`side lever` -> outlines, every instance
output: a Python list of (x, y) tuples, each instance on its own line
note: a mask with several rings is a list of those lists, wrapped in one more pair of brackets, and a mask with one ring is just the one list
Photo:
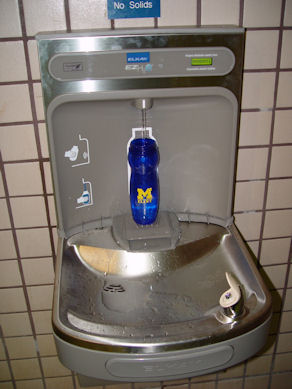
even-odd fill
[(221, 296), (219, 301), (220, 305), (223, 309), (223, 315), (232, 320), (236, 320), (237, 317), (243, 314), (244, 310), (244, 301), (243, 296), (242, 289), (239, 283), (231, 273), (226, 272), (225, 275), (230, 288), (224, 292)]

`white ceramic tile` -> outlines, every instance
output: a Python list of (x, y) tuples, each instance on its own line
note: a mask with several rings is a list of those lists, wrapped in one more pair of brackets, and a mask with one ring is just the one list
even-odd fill
[(292, 72), (280, 72), (279, 81), (278, 91), (277, 100), (277, 107), (292, 107), (292, 90), (291, 86), (292, 84)]
[(9, 214), (8, 211), (7, 204), (5, 199), (0, 199), (0, 229), (8, 229), (11, 227)]
[(29, 318), (28, 313), (24, 312), (26, 313), (16, 313), (4, 314), (0, 314), (0, 321), (4, 336), (8, 337), (9, 336), (20, 336), (31, 335), (32, 331)]
[(41, 177), (40, 172), (39, 163), (35, 162), (26, 162), (28, 163), (7, 164), (5, 167), (6, 177), (10, 196), (15, 195), (27, 195), (42, 194), (43, 192)]
[(48, 158), (49, 156), (48, 142), (47, 137), (46, 126), (44, 123), (40, 123), (38, 127), (39, 127), (39, 132), (41, 149), (42, 157), (44, 158)]
[(242, 108), (246, 109), (251, 108), (272, 108), (273, 106), (275, 79), (275, 74), (263, 72), (264, 73), (245, 73), (243, 79), (242, 105)]
[[(279, 337), (277, 351), (280, 352), (291, 352), (292, 350), (292, 332), (285, 334), (280, 334)], [(277, 387), (282, 389), (282, 386)], [(290, 383), (291, 385), (291, 381), (290, 379)], [(287, 387), (288, 389), (288, 386)]]
[(0, 24), (0, 38), (9, 37), (14, 37), (21, 36), (21, 28), (19, 16), (18, 1), (16, 0), (1, 0)]
[(38, 347), (40, 352), (40, 355), (43, 356), (53, 356), (57, 355), (56, 345), (55, 344), (53, 335), (38, 335), (37, 338)]
[(291, 47), (292, 43), (292, 30), (286, 30), (288, 31), (283, 31), (282, 51), (281, 54), (281, 62), (280, 64), (281, 68), (291, 68), (292, 66), (292, 51)]
[(10, 288), (8, 289), (0, 289), (0, 299), (1, 303), (0, 308), (0, 312), (3, 313), (26, 311), (28, 309), (27, 308), (24, 295), (23, 290), (22, 288)]
[(28, 336), (24, 337), (15, 337), (7, 338), (6, 340), (6, 344), (8, 351), (8, 352), (10, 359), (27, 358), (35, 357), (37, 356), (35, 347), (34, 338), (31, 336)]
[(284, 19), (284, 26), (292, 26), (292, 0), (286, 0), (285, 12)]
[(274, 266), (265, 266), (261, 269), (261, 273), (265, 279), (266, 275), (268, 278), (268, 281), (266, 278), (266, 285), (270, 288), (272, 289), (283, 288), (285, 284), (285, 281), (287, 269), (287, 265), (276, 265)]
[(115, 19), (115, 27), (118, 28), (139, 28), (150, 27), (154, 27), (154, 18), (131, 18), (127, 19)]
[(34, 80), (36, 80), (40, 79), (40, 70), (38, 54), (37, 45), (36, 40), (29, 40), (28, 43), (29, 56), (31, 72), (33, 81)]
[(239, 141), (239, 146), (255, 145), (259, 145), (268, 144), (269, 142), (271, 126), (272, 111), (263, 111), (261, 112), (242, 112), (241, 115)]
[(46, 191), (48, 194), (53, 193), (53, 190), (52, 177), (50, 163), (48, 162), (43, 163), (45, 175), (46, 187)]
[(52, 333), (52, 326), (51, 322), (52, 312), (50, 311), (34, 311), (36, 312), (32, 312), (32, 315), (36, 334), (48, 334)]
[(277, 354), (275, 357), (275, 362), (273, 371), (278, 372), (291, 370), (292, 362), (292, 353), (291, 353), (283, 354)]
[(27, 379), (29, 380), (20, 380), (16, 381), (16, 389), (43, 389), (43, 383), (41, 379), (32, 379), (34, 380)]
[(279, 35), (278, 31), (247, 31), (246, 34), (245, 60), (244, 65), (244, 69), (256, 69), (275, 68), (276, 66), (278, 43), (278, 39)]
[(0, 381), (4, 381), (12, 379), (11, 378), (9, 368), (7, 361), (0, 361)]
[(55, 226), (57, 223), (57, 218), (56, 214), (55, 201), (53, 196), (49, 196), (48, 199), (49, 206), (50, 220), (51, 225)]
[(292, 208), (292, 179), (286, 179), (284, 180), (272, 180), (269, 182), (267, 202), (267, 208), (269, 209), (282, 208)]
[(35, 104), (36, 108), (37, 118), (39, 120), (44, 120), (45, 118), (43, 101), (43, 97), (41, 83), (34, 83), (33, 87), (34, 93)]
[(8, 261), (0, 261), (0, 286), (2, 287), (21, 286), (22, 282), (19, 270), (18, 261), (14, 260), (10, 260)]
[(17, 258), (16, 257), (16, 253), (15, 249), (13, 236), (11, 231), (0, 231), (0, 248), (1, 246), (0, 255), (0, 260), (5, 259)]
[(274, 27), (280, 25), (280, 20), (281, 8), (282, 0), (244, 0), (244, 14), (243, 23), (244, 27)]
[(262, 265), (274, 264), (279, 263), (286, 263), (288, 259), (290, 247), (290, 239), (288, 238), (284, 238), (280, 239), (275, 239), (263, 240), (262, 243), (261, 257), (260, 260)]
[[(72, 377), (70, 376), (66, 376), (68, 377), (49, 378), (46, 378), (45, 380), (47, 389), (72, 389), (76, 386), (73, 385)], [(99, 386), (98, 389), (100, 389), (103, 387)], [(118, 387), (115, 389), (119, 389), (119, 385)], [(94, 386), (92, 389), (96, 389)]]
[(161, 0), (161, 16), (158, 20), (158, 25), (161, 26), (196, 25), (196, 0), (180, 0), (180, 3), (176, 0)]
[(235, 223), (243, 236), (246, 240), (252, 240), (257, 239), (259, 238), (262, 218), (262, 213), (260, 212), (247, 212), (249, 213), (236, 214), (235, 217)]
[(219, 1), (215, 0), (205, 0), (201, 2), (201, 19), (202, 25), (223, 25), (225, 24), (238, 25), (239, 21), (239, 0), (223, 0)]
[[(37, 258), (35, 259), (26, 259), (22, 261), (22, 266), (26, 285), (43, 284), (54, 283), (54, 275), (53, 262), (52, 258)], [(0, 264), (1, 266), (1, 261)]]
[(23, 80), (27, 80), (27, 75), (23, 44), (21, 41), (17, 41), (13, 42), (0, 42), (0, 57), (5, 60), (0, 60), (0, 82), (18, 81)]
[(71, 27), (73, 30), (82, 29), (89, 29), (110, 28), (110, 21), (107, 17), (107, 0), (83, 0), (81, 3), (80, 0), (69, 0), (70, 13)]
[(27, 85), (0, 85), (0, 123), (10, 122), (25, 121), (31, 121), (32, 117), (29, 92)]
[(59, 357), (53, 356), (55, 357), (42, 357), (41, 359), (45, 377), (49, 377), (62, 376), (71, 375), (71, 374), (70, 370), (65, 367), (61, 363), (58, 358)]
[(254, 149), (240, 149), (238, 153), (237, 178), (237, 180), (245, 180), (264, 179), (266, 174), (266, 168), (268, 152), (267, 148), (256, 148)]
[(19, 247), (20, 253), (22, 257), (29, 257), (52, 256), (50, 240), (48, 228), (33, 228), (31, 229), (21, 229), (17, 230), (17, 236)]
[(272, 155), (270, 171), (270, 177), (277, 177), (292, 176), (292, 146), (274, 146), (272, 150)]
[(43, 197), (37, 196), (33, 197), (26, 197), (14, 198), (10, 199), (13, 216), (14, 223), (16, 228), (32, 227), (37, 226), (47, 226), (47, 218), (45, 205)]
[(37, 358), (34, 358), (30, 359), (26, 359), (12, 360), (11, 362), (11, 366), (14, 374), (14, 378), (18, 380), (21, 379), (28, 379), (41, 377), (41, 373), (38, 360)]
[(247, 389), (252, 389), (267, 388), (269, 384), (269, 378), (266, 374), (266, 376), (260, 376), (250, 377), (246, 377), (244, 383), (244, 388)]
[(37, 159), (38, 157), (34, 131), (33, 125), (22, 125), (18, 126), (9, 126), (0, 128), (0, 138), (2, 157), (4, 161), (12, 161), (30, 159)]
[(262, 181), (252, 181), (248, 182), (236, 183), (235, 200), (234, 211), (257, 210), (262, 209), (263, 204), (264, 194), (265, 183)]
[(272, 362), (272, 355), (266, 355), (264, 356), (257, 356), (252, 358), (248, 360), (247, 365), (246, 374), (247, 376), (259, 374), (264, 374), (269, 373), (271, 364)]
[(43, 286), (32, 286), (27, 288), (27, 292), (29, 297), (30, 305), (32, 310), (49, 309), (52, 307), (53, 293), (53, 285), (45, 285)]
[(292, 120), (292, 110), (284, 110), (282, 111), (276, 111), (275, 115), (274, 134), (273, 139), (273, 143), (292, 143), (292, 130), (291, 126)]
[(270, 211), (266, 212), (265, 224), (264, 229), (263, 237), (266, 238), (278, 237), (291, 236), (292, 234), (292, 210), (278, 210), (276, 211)]
[(4, 197), (5, 196), (5, 192), (2, 178), (2, 174), (0, 177), (0, 197)]
[(25, 18), (27, 33), (28, 36), (33, 36), (37, 33), (44, 31), (49, 31), (66, 30), (65, 16), (64, 5), (63, 1), (55, 0), (50, 0), (49, 2), (46, 0), (38, 0), (36, 7), (35, 0), (23, 0)]

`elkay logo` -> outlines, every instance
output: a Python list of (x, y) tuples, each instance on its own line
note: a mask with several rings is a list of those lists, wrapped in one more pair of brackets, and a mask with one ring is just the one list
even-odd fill
[(160, 0), (108, 0), (108, 19), (127, 18), (133, 18), (154, 17), (160, 17)]

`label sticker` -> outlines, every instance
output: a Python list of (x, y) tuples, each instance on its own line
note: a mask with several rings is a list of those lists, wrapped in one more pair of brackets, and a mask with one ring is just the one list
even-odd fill
[(108, 19), (131, 18), (160, 17), (160, 0), (108, 0), (107, 4), (108, 12)]
[(135, 63), (146, 63), (150, 62), (150, 52), (145, 52), (141, 53), (127, 53), (127, 62), (128, 64)]

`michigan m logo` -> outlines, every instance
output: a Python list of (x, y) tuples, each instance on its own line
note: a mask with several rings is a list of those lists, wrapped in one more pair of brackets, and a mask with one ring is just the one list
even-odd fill
[(152, 201), (152, 188), (147, 188), (145, 192), (142, 188), (137, 188), (138, 195), (137, 196), (137, 200), (139, 204), (146, 203), (151, 203)]

